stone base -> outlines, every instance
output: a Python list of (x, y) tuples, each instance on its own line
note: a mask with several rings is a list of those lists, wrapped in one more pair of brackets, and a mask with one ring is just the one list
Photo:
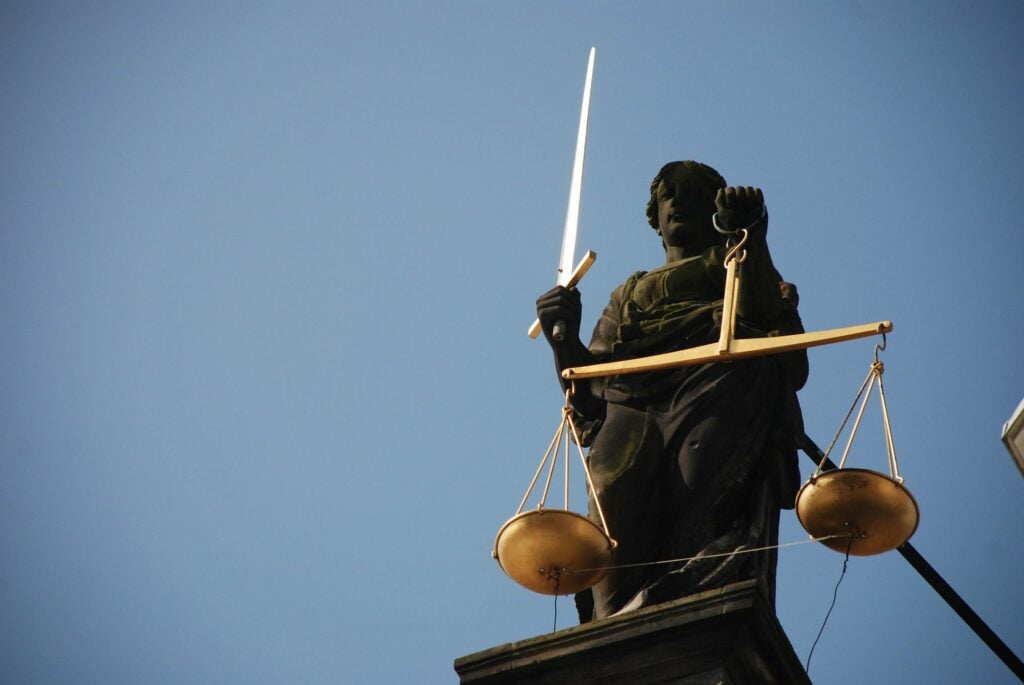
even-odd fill
[(548, 684), (652, 684), (719, 685), (810, 684), (810, 680), (765, 598), (766, 592), (756, 581), (751, 580), (549, 634), (500, 646), (456, 659), (455, 668), (462, 684), (494, 685), (515, 683)]

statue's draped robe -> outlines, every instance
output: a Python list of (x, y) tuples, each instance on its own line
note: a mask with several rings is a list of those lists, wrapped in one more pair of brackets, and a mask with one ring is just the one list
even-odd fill
[[(610, 531), (619, 544), (614, 557), (615, 566), (642, 565), (612, 570), (591, 592), (576, 598), (583, 621), (676, 598), (743, 579), (762, 577), (773, 594), (776, 552), (733, 553), (777, 544), (779, 507), (791, 508), (799, 482), (794, 436), (803, 432), (796, 390), (806, 379), (806, 353), (799, 352), (593, 380), (590, 392), (604, 400), (604, 416), (583, 416), (584, 442), (591, 444), (588, 460)], [(634, 358), (714, 342), (719, 336), (724, 287), (723, 248), (715, 247), (698, 256), (634, 275), (612, 293), (611, 300), (597, 324), (590, 348), (600, 361)], [(803, 332), (796, 310), (796, 292), (771, 268), (782, 309), (776, 309), (772, 319), (758, 321), (755, 313), (737, 321), (736, 337), (755, 337)], [(727, 555), (681, 563), (649, 565), (645, 562), (723, 554)], [(591, 517), (598, 520), (591, 501)]]

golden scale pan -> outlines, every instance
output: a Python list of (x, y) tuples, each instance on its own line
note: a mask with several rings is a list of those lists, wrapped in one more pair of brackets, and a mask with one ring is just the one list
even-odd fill
[[(874, 362), (848, 413), (815, 471), (797, 494), (795, 508), (800, 523), (810, 535), (832, 549), (853, 555), (868, 556), (892, 550), (907, 542), (916, 530), (919, 520), (919, 510), (915, 499), (905, 487), (899, 473), (882, 381), (884, 366), (878, 359), (878, 350), (884, 349), (884, 345), (876, 346)], [(879, 393), (890, 476), (869, 469), (843, 468), (872, 391), (876, 385)], [(838, 468), (824, 473), (821, 470), (858, 401), (864, 396)]]
[[(878, 349), (884, 349), (884, 336), (894, 328), (890, 320), (837, 329), (766, 338), (733, 339), (740, 290), (739, 266), (746, 259), (747, 230), (724, 258), (727, 275), (719, 342), (707, 345), (625, 361), (615, 361), (565, 369), (561, 374), (568, 381), (609, 375), (631, 374), (784, 352), (883, 334), (883, 347), (876, 346), (875, 361), (853, 405), (864, 395), (860, 409), (838, 469), (821, 473), (835, 438), (815, 472), (801, 488), (795, 500), (798, 519), (808, 533), (831, 549), (852, 555), (875, 555), (902, 546), (915, 532), (920, 516), (916, 502), (899, 475), (881, 378), (884, 367), (877, 357)], [(515, 515), (499, 529), (492, 554), (507, 575), (528, 589), (544, 594), (570, 594), (599, 583), (612, 563), (615, 546), (593, 487), (572, 416), (571, 391), (567, 393), (562, 422)], [(890, 476), (867, 469), (843, 468), (873, 386), (870, 381), (877, 380), (887, 446)], [(601, 525), (568, 510), (568, 441), (575, 441)], [(558, 439), (565, 437), (565, 510), (544, 509), (557, 457)], [(525, 504), (554, 450), (541, 502), (536, 510), (523, 512)], [(850, 415), (848, 414), (835, 437), (838, 438)], [(573, 274), (571, 288), (583, 273)], [(576, 269), (583, 272), (594, 259)]]
[[(594, 490), (588, 466), (583, 455), (570, 401), (571, 390), (567, 392), (561, 422), (514, 516), (502, 526), (496, 537), (492, 554), (506, 574), (522, 586), (542, 594), (571, 594), (591, 587), (602, 579), (611, 563), (616, 542), (612, 540), (596, 495), (594, 499), (602, 527), (598, 526), (585, 516), (569, 511), (569, 463), (570, 441), (575, 443), (583, 466), (590, 492)], [(546, 509), (545, 505), (560, 451), (564, 453), (564, 509)], [(548, 472), (539, 505), (535, 510), (522, 512), (546, 465)]]
[(892, 550), (907, 542), (917, 528), (919, 517), (918, 507), (913, 497), (901, 482), (876, 471), (856, 468), (840, 468), (820, 475), (807, 481), (797, 494), (796, 511), (801, 525), (813, 538), (820, 539), (825, 546), (843, 553), (849, 548), (850, 555), (869, 556)]
[(611, 563), (614, 541), (602, 530), (587, 518), (571, 511), (538, 509), (519, 514), (506, 522), (497, 534), (493, 555), (507, 575), (526, 588), (542, 594), (571, 594), (591, 587), (602, 579)]

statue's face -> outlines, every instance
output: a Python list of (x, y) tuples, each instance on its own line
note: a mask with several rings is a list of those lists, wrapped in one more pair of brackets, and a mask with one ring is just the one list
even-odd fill
[(658, 215), (659, 229), (666, 246), (686, 249), (690, 253), (702, 251), (718, 242), (718, 236), (713, 227), (711, 219), (715, 211), (714, 195), (695, 170), (680, 166), (675, 169), (661, 181), (657, 194)]

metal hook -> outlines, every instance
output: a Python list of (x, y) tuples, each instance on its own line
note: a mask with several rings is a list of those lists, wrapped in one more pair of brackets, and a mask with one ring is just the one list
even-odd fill
[(874, 359), (877, 364), (880, 361), (878, 355), (880, 351), (885, 351), (887, 342), (886, 333), (882, 331), (882, 344), (876, 344), (874, 348)]
[(738, 243), (731, 247), (727, 252), (724, 259), (724, 265), (727, 266), (731, 260), (735, 259), (737, 264), (740, 264), (744, 262), (747, 256), (747, 251), (743, 250), (741, 254), (737, 255), (742, 247), (746, 244), (749, 236), (747, 229), (739, 229), (742, 236)]

